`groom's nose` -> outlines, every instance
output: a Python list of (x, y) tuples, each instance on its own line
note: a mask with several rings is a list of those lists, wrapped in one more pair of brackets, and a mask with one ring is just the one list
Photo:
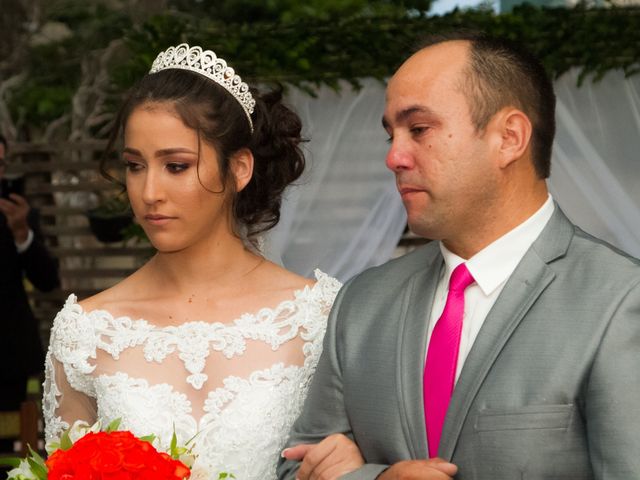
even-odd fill
[(386, 156), (386, 167), (396, 173), (400, 171), (412, 168), (413, 164), (413, 159), (407, 148), (403, 146), (400, 140), (394, 139)]

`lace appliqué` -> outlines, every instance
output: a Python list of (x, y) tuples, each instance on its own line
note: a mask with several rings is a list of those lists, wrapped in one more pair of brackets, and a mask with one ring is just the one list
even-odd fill
[[(246, 314), (229, 324), (198, 322), (189, 322), (178, 326), (158, 327), (144, 320), (133, 320), (127, 317), (115, 318), (106, 311), (84, 312), (72, 294), (54, 321), (46, 367), (44, 406), (47, 440), (57, 435), (69, 425), (58, 414), (58, 399), (61, 394), (54, 364), (60, 364), (71, 388), (97, 401), (97, 418), (108, 422), (118, 417), (122, 419), (121, 427), (140, 435), (157, 434), (163, 443), (168, 442), (174, 429), (183, 443), (195, 435), (197, 449), (201, 452), (193, 478), (217, 478), (216, 469), (231, 471), (239, 478), (274, 478), (277, 461), (291, 426), (300, 411), (321, 351), (327, 316), (341, 284), (336, 280), (316, 270), (317, 283), (296, 292), (293, 299), (283, 302), (273, 309), (265, 308), (254, 314)], [(230, 361), (243, 355), (249, 339), (266, 343), (274, 351), (297, 336), (303, 340), (304, 364), (297, 366), (278, 363), (254, 372), (247, 377), (227, 376), (222, 386), (206, 394), (201, 419), (194, 418), (190, 399), (170, 384), (152, 384), (124, 371), (95, 375), (97, 352), (107, 352), (118, 363), (125, 350), (135, 348), (141, 350), (147, 362), (161, 364), (173, 353), (172, 360), (178, 358), (188, 373), (183, 379), (197, 391), (202, 389), (207, 379), (204, 369), (211, 351), (219, 352)], [(197, 471), (208, 472), (201, 477)]]
[[(150, 385), (147, 380), (134, 378), (123, 372), (118, 372), (113, 375), (100, 375), (95, 379), (97, 404), (100, 419), (107, 422), (117, 418), (121, 418), (121, 424), (136, 434), (142, 436), (152, 433), (158, 437), (159, 443), (164, 450), (168, 449), (174, 430), (179, 436), (182, 443), (190, 439), (189, 434), (197, 431), (197, 421), (191, 416), (192, 410), (191, 404), (186, 394), (175, 391), (171, 385), (165, 383)], [(153, 424), (154, 430), (150, 432), (149, 429)], [(117, 396), (112, 394), (118, 392)]]
[(45, 363), (45, 380), (43, 384), (43, 392), (44, 392), (42, 405), (43, 413), (47, 429), (52, 432), (60, 432), (70, 427), (69, 423), (64, 421), (56, 412), (58, 405), (57, 398), (62, 395), (56, 383), (56, 377), (51, 355), (51, 350), (46, 354)]

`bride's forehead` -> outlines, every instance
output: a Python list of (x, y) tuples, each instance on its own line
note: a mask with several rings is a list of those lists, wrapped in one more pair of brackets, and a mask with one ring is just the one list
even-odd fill
[(138, 134), (147, 135), (151, 134), (158, 137), (159, 140), (166, 137), (170, 138), (181, 137), (192, 142), (197, 142), (198, 136), (197, 130), (187, 125), (181, 116), (174, 110), (163, 105), (151, 104), (143, 104), (132, 111), (126, 120), (124, 131), (125, 137)]

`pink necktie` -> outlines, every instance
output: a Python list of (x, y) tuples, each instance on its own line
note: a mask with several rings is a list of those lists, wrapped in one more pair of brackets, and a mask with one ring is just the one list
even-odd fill
[(428, 347), (423, 386), (426, 427), (428, 441), (429, 457), (436, 457), (438, 453), (438, 448), (445, 417), (454, 386), (464, 310), (464, 290), (475, 281), (463, 262), (455, 268), (450, 278), (448, 295), (444, 309), (433, 330)]

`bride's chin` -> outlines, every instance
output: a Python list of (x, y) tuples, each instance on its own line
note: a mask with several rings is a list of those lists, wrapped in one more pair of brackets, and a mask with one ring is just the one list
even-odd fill
[(173, 254), (182, 252), (186, 249), (186, 245), (180, 242), (172, 241), (162, 241), (156, 238), (150, 238), (150, 243), (157, 253), (164, 254)]
[(179, 246), (160, 245), (156, 245), (152, 243), (152, 245), (158, 254), (168, 255), (181, 253), (185, 250), (184, 246), (177, 247)]
[(168, 235), (164, 232), (159, 233), (157, 232), (150, 233), (152, 234), (147, 233), (147, 237), (152, 247), (159, 253), (166, 254), (179, 253), (187, 248), (187, 243), (176, 238), (175, 234)]

